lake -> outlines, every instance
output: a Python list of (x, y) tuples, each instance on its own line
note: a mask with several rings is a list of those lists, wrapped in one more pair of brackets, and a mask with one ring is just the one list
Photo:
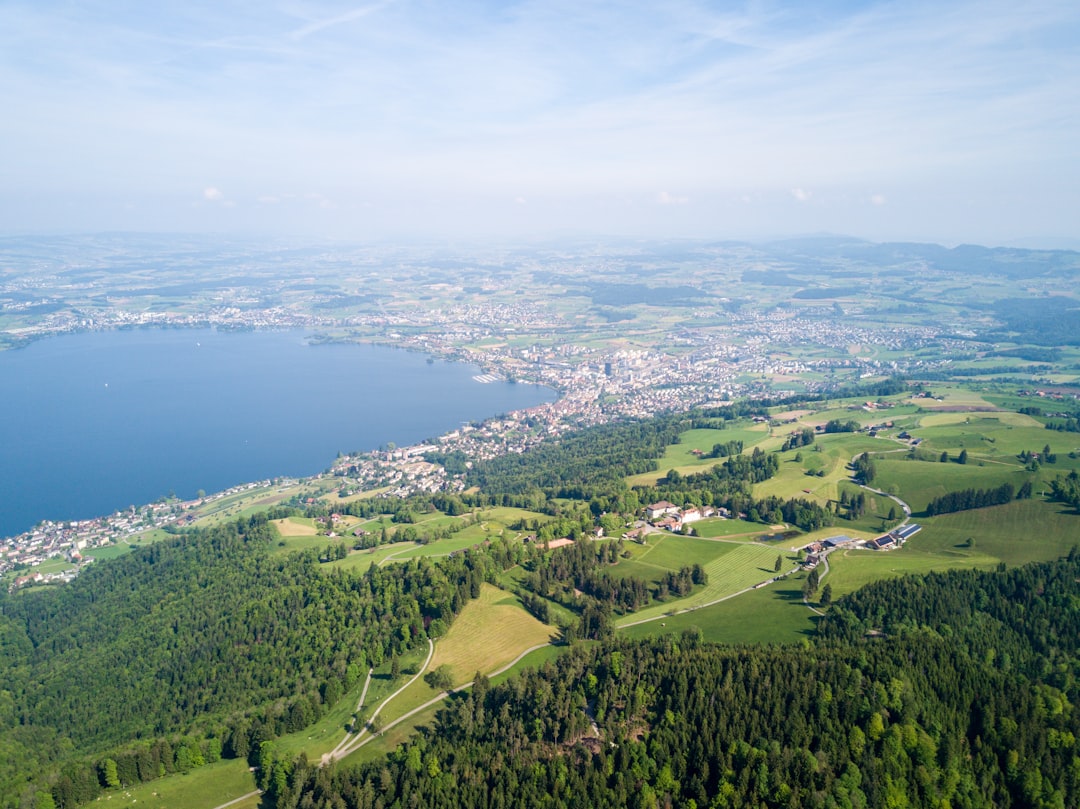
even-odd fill
[(402, 447), (444, 433), (465, 423), (556, 399), (550, 388), (505, 382), (478, 383), (476, 366), (428, 360), (424, 355), (386, 347), (338, 344), (310, 345), (305, 331), (220, 332), (204, 329), (97, 332), (48, 338), (18, 350), (0, 352), (0, 537), (18, 534), (42, 520), (86, 519), (155, 500), (170, 493), (189, 499), (201, 488), (209, 493), (245, 482), (280, 476), (308, 476), (328, 468), (338, 452), (368, 451), (392, 442)]

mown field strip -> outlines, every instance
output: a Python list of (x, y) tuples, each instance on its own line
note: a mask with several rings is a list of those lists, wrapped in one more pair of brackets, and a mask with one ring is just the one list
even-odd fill
[(712, 602), (772, 578), (777, 549), (755, 544), (732, 545), (733, 550), (703, 565), (709, 579), (708, 584), (685, 598), (654, 605), (620, 618), (615, 622), (617, 626), (662, 616), (671, 612), (695, 608)]

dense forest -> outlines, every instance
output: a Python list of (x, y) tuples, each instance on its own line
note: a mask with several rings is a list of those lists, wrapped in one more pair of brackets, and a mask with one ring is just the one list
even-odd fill
[(840, 602), (821, 639), (800, 647), (723, 648), (702, 644), (694, 631), (652, 642), (614, 641), (573, 649), (556, 662), (496, 688), (484, 682), (443, 709), (433, 728), (382, 761), (336, 771), (316, 770), (304, 761), (284, 765), (275, 793), (277, 807), (624, 807), (1063, 807), (1080, 805), (1076, 661), (1080, 558), (995, 574), (970, 571), (882, 583)]
[[(655, 485), (629, 487), (624, 475), (657, 469), (656, 458), (689, 427), (723, 428), (760, 405), (735, 405), (584, 430), (518, 455), (477, 463), (467, 471), (469, 491), (286, 507), (215, 528), (191, 530), (89, 569), (65, 587), (0, 596), (0, 807), (79, 806), (114, 788), (234, 756), (258, 766), (266, 807), (522, 806), (761, 807), (1063, 807), (1080, 805), (1080, 757), (1076, 748), (1080, 629), (1080, 558), (995, 572), (961, 571), (875, 583), (834, 603), (813, 637), (796, 647), (723, 648), (706, 645), (696, 630), (648, 643), (616, 639), (611, 618), (707, 585), (705, 569), (692, 563), (648, 581), (611, 570), (627, 551), (619, 537), (646, 503), (664, 499), (682, 507), (712, 505), (765, 524), (788, 523), (808, 531), (865, 513), (866, 494), (844, 491), (833, 509), (806, 498), (754, 497), (751, 488), (778, 473), (779, 455), (733, 441), (714, 444), (715, 465), (691, 474), (668, 471)], [(516, 589), (527, 609), (547, 623), (556, 614), (570, 647), (558, 661), (497, 687), (480, 678), (474, 690), (451, 698), (434, 726), (386, 758), (360, 767), (321, 768), (277, 756), (270, 741), (317, 721), (367, 670), (440, 637), (484, 580)], [(380, 527), (347, 541), (366, 546), (401, 540), (435, 541), (476, 523), (479, 509), (510, 505), (530, 510), (510, 530), (530, 534), (527, 542), (499, 538), (444, 557), (405, 560), (354, 575), (319, 564), (346, 552), (345, 544), (290, 554), (280, 552), (269, 518), (303, 512), (332, 526), (331, 511), (379, 519)], [(955, 491), (930, 503), (933, 514), (1013, 499), (1011, 483), (996, 489)], [(1051, 481), (1053, 497), (1080, 508), (1080, 479), (1075, 471)], [(874, 461), (864, 452), (850, 466), (859, 481), (874, 481)], [(461, 519), (425, 528), (420, 516), (437, 511)], [(803, 589), (812, 598), (819, 582), (815, 569)], [(550, 551), (547, 541), (565, 537), (575, 542)], [(588, 541), (599, 528), (615, 541)], [(836, 421), (828, 431), (845, 432), (853, 424)], [(790, 438), (812, 444), (813, 429)], [(832, 601), (827, 583), (819, 603)], [(1030, 481), (1016, 495), (1031, 497)], [(892, 379), (877, 391), (904, 385)]]
[[(262, 740), (309, 725), (371, 666), (444, 633), (455, 614), (499, 565), (497, 552), (465, 553), (441, 560), (418, 559), (357, 575), (321, 571), (315, 552), (271, 556), (272, 532), (263, 516), (153, 544), (110, 563), (92, 567), (68, 586), (0, 598), (0, 753), (0, 784), (5, 795), (18, 797), (15, 779), (19, 773), (47, 774), (50, 761), (70, 758), (73, 748), (83, 754), (107, 751), (132, 740), (183, 733), (198, 739), (216, 739), (216, 750), (241, 754)], [(164, 769), (171, 771), (176, 761), (172, 753)]]

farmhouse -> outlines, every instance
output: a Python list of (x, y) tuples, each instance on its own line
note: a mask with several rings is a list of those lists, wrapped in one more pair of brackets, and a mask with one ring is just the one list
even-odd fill
[(857, 540), (845, 535), (838, 535), (821, 540), (823, 548), (827, 550), (846, 545), (854, 544)]
[(886, 534), (879, 537), (866, 543), (866, 547), (872, 550), (891, 550), (898, 547), (897, 541), (894, 536), (890, 534)]
[(697, 521), (703, 518), (703, 514), (701, 510), (696, 508), (692, 508), (686, 510), (681, 513), (681, 520), (683, 524), (685, 524)]
[(915, 534), (922, 530), (922, 526), (914, 522), (892, 532), (900, 541), (905, 541)]
[(654, 519), (661, 516), (678, 513), (679, 507), (674, 504), (667, 501), (660, 501), (646, 507), (646, 516), (650, 519)]
[(918, 524), (913, 523), (897, 529), (887, 534), (881, 536), (867, 543), (867, 547), (874, 550), (892, 550), (898, 548), (908, 539), (915, 534), (919, 532), (923, 528)]

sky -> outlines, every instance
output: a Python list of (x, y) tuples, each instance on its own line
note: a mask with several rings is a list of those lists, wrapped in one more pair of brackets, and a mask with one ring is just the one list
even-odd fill
[(599, 235), (651, 238), (750, 238), (828, 232), (874, 239), (1080, 248), (1080, 3), (1066, 2), (743, 2), (515, 2), (191, 0), (155, 4), (136, 0), (1, 0), (0, 16), (0, 232), (174, 231), (304, 235), (359, 240), (419, 238), (507, 240)]

